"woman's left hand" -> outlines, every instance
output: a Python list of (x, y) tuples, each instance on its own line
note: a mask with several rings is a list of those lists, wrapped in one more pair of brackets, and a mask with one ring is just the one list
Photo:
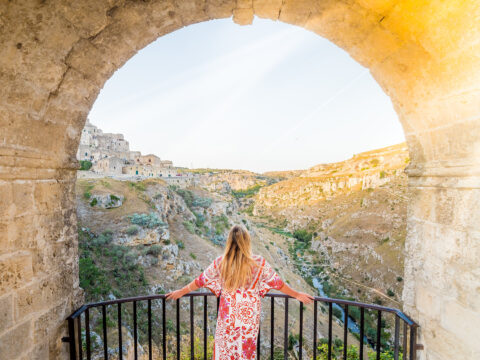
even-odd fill
[(180, 289), (166, 294), (166, 299), (169, 300), (171, 299), (174, 300), (178, 299), (185, 295), (181, 288)]

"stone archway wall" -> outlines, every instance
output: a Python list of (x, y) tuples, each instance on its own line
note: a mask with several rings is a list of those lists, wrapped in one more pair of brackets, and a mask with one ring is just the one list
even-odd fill
[(66, 359), (65, 346), (59, 341), (64, 332), (64, 318), (83, 300), (78, 281), (77, 234), (73, 189), (77, 164), (75, 155), (86, 116), (105, 81), (136, 52), (160, 36), (193, 23), (232, 16), (238, 24), (250, 24), (254, 15), (293, 24), (315, 32), (342, 47), (355, 59), (368, 68), (392, 101), (404, 128), (411, 155), (409, 169), (412, 199), (409, 207), (404, 299), (406, 310), (421, 323), (421, 341), (425, 346), (423, 359), (480, 359), (480, 347), (477, 337), (480, 321), (480, 134), (480, 3), (475, 0), (455, 1), (397, 0), (98, 0), (69, 1), (27, 0), (0, 2), (0, 329), (0, 349), (3, 359)]

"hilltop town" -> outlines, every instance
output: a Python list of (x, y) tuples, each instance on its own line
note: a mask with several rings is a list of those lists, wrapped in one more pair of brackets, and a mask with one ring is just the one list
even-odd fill
[(185, 171), (185, 169), (174, 167), (173, 162), (169, 160), (163, 160), (158, 156), (154, 154), (142, 155), (140, 151), (134, 151), (130, 150), (129, 142), (125, 139), (123, 134), (105, 133), (101, 129), (94, 125), (87, 119), (86, 125), (82, 131), (79, 148), (77, 152), (77, 159), (81, 162), (82, 170), (88, 170), (88, 172), (82, 172), (79, 176), (80, 178), (106, 176), (122, 180), (141, 180), (149, 178), (160, 178), (164, 179), (170, 183), (180, 185), (188, 185), (192, 183), (194, 177), (193, 173)]

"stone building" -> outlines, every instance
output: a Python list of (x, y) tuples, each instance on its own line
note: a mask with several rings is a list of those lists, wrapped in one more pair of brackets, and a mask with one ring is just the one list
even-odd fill
[(117, 175), (121, 175), (123, 173), (122, 169), (126, 166), (127, 162), (126, 160), (114, 156), (112, 157), (107, 157), (99, 160), (94, 163), (92, 167), (92, 170), (97, 173), (101, 173)]
[(157, 156), (153, 154), (143, 155), (138, 151), (130, 151), (128, 141), (125, 140), (122, 134), (105, 133), (96, 126), (90, 123), (87, 118), (87, 121), (81, 135), (79, 148), (77, 152), (77, 160), (90, 160), (93, 164), (91, 171), (98, 173), (113, 175), (119, 175), (123, 174), (140, 176), (145, 177), (167, 177), (176, 175), (172, 161), (168, 160), (162, 160)]
[(0, 2), (0, 112), (0, 341), (1, 357), (7, 359), (68, 359), (68, 347), (60, 340), (67, 334), (66, 317), (84, 302), (79, 282), (78, 239), (74, 189), (78, 164), (75, 158), (87, 116), (102, 87), (112, 74), (140, 50), (160, 37), (187, 26), (209, 20), (229, 18), (241, 25), (251, 24), (255, 16), (295, 25), (327, 39), (344, 49), (355, 60), (367, 68), (391, 101), (404, 131), (411, 159), (406, 171), (409, 178), (410, 196), (408, 208), (403, 302), (405, 311), (419, 322), (419, 342), (424, 346), (417, 353), (420, 360), (476, 360), (480, 358), (479, 326), (480, 322), (480, 90), (480, 2), (476, 0), (451, 1), (403, 0), (255, 0), (251, 1), (219, 0), (192, 1), (188, 0), (114, 1), (108, 0), (60, 1), (25, 1)]
[(135, 155), (131, 154), (128, 141), (125, 140), (122, 134), (105, 133), (96, 126), (90, 123), (87, 118), (87, 122), (82, 132), (79, 147), (77, 153), (77, 160), (86, 160), (94, 162), (107, 157), (112, 157), (112, 156), (126, 160), (131, 160)]

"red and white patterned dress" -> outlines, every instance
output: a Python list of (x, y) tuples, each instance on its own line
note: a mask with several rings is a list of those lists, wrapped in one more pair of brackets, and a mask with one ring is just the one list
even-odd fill
[(270, 289), (281, 289), (284, 283), (262, 256), (256, 255), (253, 257), (257, 265), (250, 282), (245, 288), (241, 288), (234, 291), (228, 291), (222, 287), (219, 268), (221, 256), (217, 257), (195, 280), (196, 286), (209, 288), (217, 297), (221, 295), (218, 314), (213, 353), (213, 360), (256, 360), (256, 346), (259, 327), (261, 307), (261, 300)]

